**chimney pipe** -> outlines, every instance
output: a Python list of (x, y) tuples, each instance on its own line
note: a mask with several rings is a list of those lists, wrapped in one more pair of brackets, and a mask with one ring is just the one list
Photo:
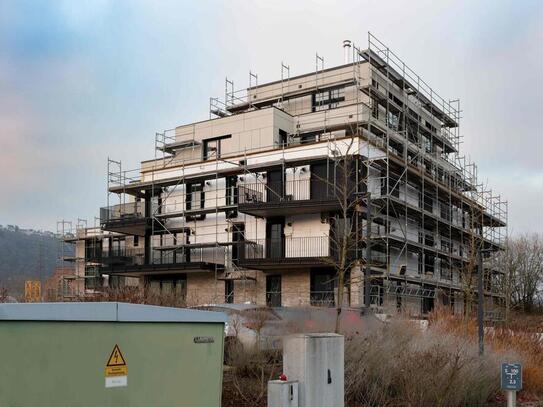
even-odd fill
[(351, 62), (351, 40), (345, 40), (343, 41), (344, 55), (344, 63), (347, 64)]

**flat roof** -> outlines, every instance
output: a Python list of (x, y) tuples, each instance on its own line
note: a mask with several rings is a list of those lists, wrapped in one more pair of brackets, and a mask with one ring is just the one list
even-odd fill
[(0, 304), (0, 321), (74, 321), (97, 322), (174, 322), (197, 323), (224, 323), (228, 320), (226, 314), (219, 312), (204, 311), (188, 309), (116, 302), (59, 302), (57, 303), (14, 303)]

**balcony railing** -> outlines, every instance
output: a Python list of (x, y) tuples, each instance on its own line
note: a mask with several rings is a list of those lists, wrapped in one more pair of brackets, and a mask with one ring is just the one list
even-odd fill
[(100, 218), (101, 224), (112, 222), (121, 222), (125, 220), (129, 220), (130, 221), (143, 218), (144, 216), (144, 211), (143, 204), (140, 200), (136, 202), (124, 203), (106, 207), (102, 207), (100, 210)]
[(145, 253), (144, 248), (129, 248), (122, 247), (118, 248), (114, 248), (107, 250), (103, 250), (101, 259), (102, 263), (107, 264), (139, 265), (143, 264), (144, 260), (144, 255)]
[(334, 199), (334, 190), (333, 185), (329, 184), (324, 180), (316, 180), (305, 179), (301, 180), (290, 180), (283, 182), (265, 182), (245, 184), (239, 186), (239, 204), (253, 204), (311, 200), (320, 201), (330, 200)]
[(187, 247), (163, 250), (159, 247), (154, 248), (149, 259), (145, 261), (145, 249), (140, 247), (136, 248), (118, 248), (104, 251), (100, 260), (103, 265), (107, 268), (126, 268), (131, 266), (135, 266), (139, 269), (148, 267), (152, 268), (156, 266), (195, 265), (202, 263), (223, 265), (225, 257), (224, 248), (220, 247), (192, 248)]
[(274, 239), (260, 239), (244, 242), (240, 244), (240, 250), (239, 254), (240, 260), (279, 260), (292, 259), (315, 258), (326, 258), (331, 257), (333, 252), (331, 243), (329, 237), (323, 236), (321, 237), (289, 237)]

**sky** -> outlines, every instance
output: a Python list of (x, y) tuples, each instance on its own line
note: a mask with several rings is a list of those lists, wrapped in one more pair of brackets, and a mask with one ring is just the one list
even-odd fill
[(172, 1), (0, 0), (0, 171), (2, 182), (0, 193), (0, 224), (55, 231), (57, 219), (86, 219), (90, 225), (107, 201), (107, 157), (122, 161), (123, 169), (137, 168), (140, 161), (154, 157), (154, 132), (208, 118), (209, 97), (224, 95), (224, 77), (234, 80), (237, 89), (248, 86), (249, 70), (258, 74), (259, 83), (280, 79), (281, 61), (291, 66), (291, 76), (315, 70), (315, 52), (324, 57), (326, 68), (343, 63), (342, 40), (349, 39), (365, 49), (369, 30), (385, 43), (446, 100), (460, 99), (462, 108), (461, 131), (464, 143), (461, 148), (479, 166), (479, 179), (509, 201), (509, 233), (514, 234), (542, 232), (543, 228), (543, 138), (539, 129), (543, 124), (543, 1), (535, 0), (442, 0), (382, 1), (372, 0), (344, 1)]

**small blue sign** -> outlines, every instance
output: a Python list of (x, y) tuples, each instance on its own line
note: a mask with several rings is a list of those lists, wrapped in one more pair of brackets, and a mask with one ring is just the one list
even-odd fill
[(522, 388), (522, 365), (519, 363), (510, 364), (512, 363), (502, 363), (501, 368), (501, 386), (502, 390), (515, 391), (520, 391)]

